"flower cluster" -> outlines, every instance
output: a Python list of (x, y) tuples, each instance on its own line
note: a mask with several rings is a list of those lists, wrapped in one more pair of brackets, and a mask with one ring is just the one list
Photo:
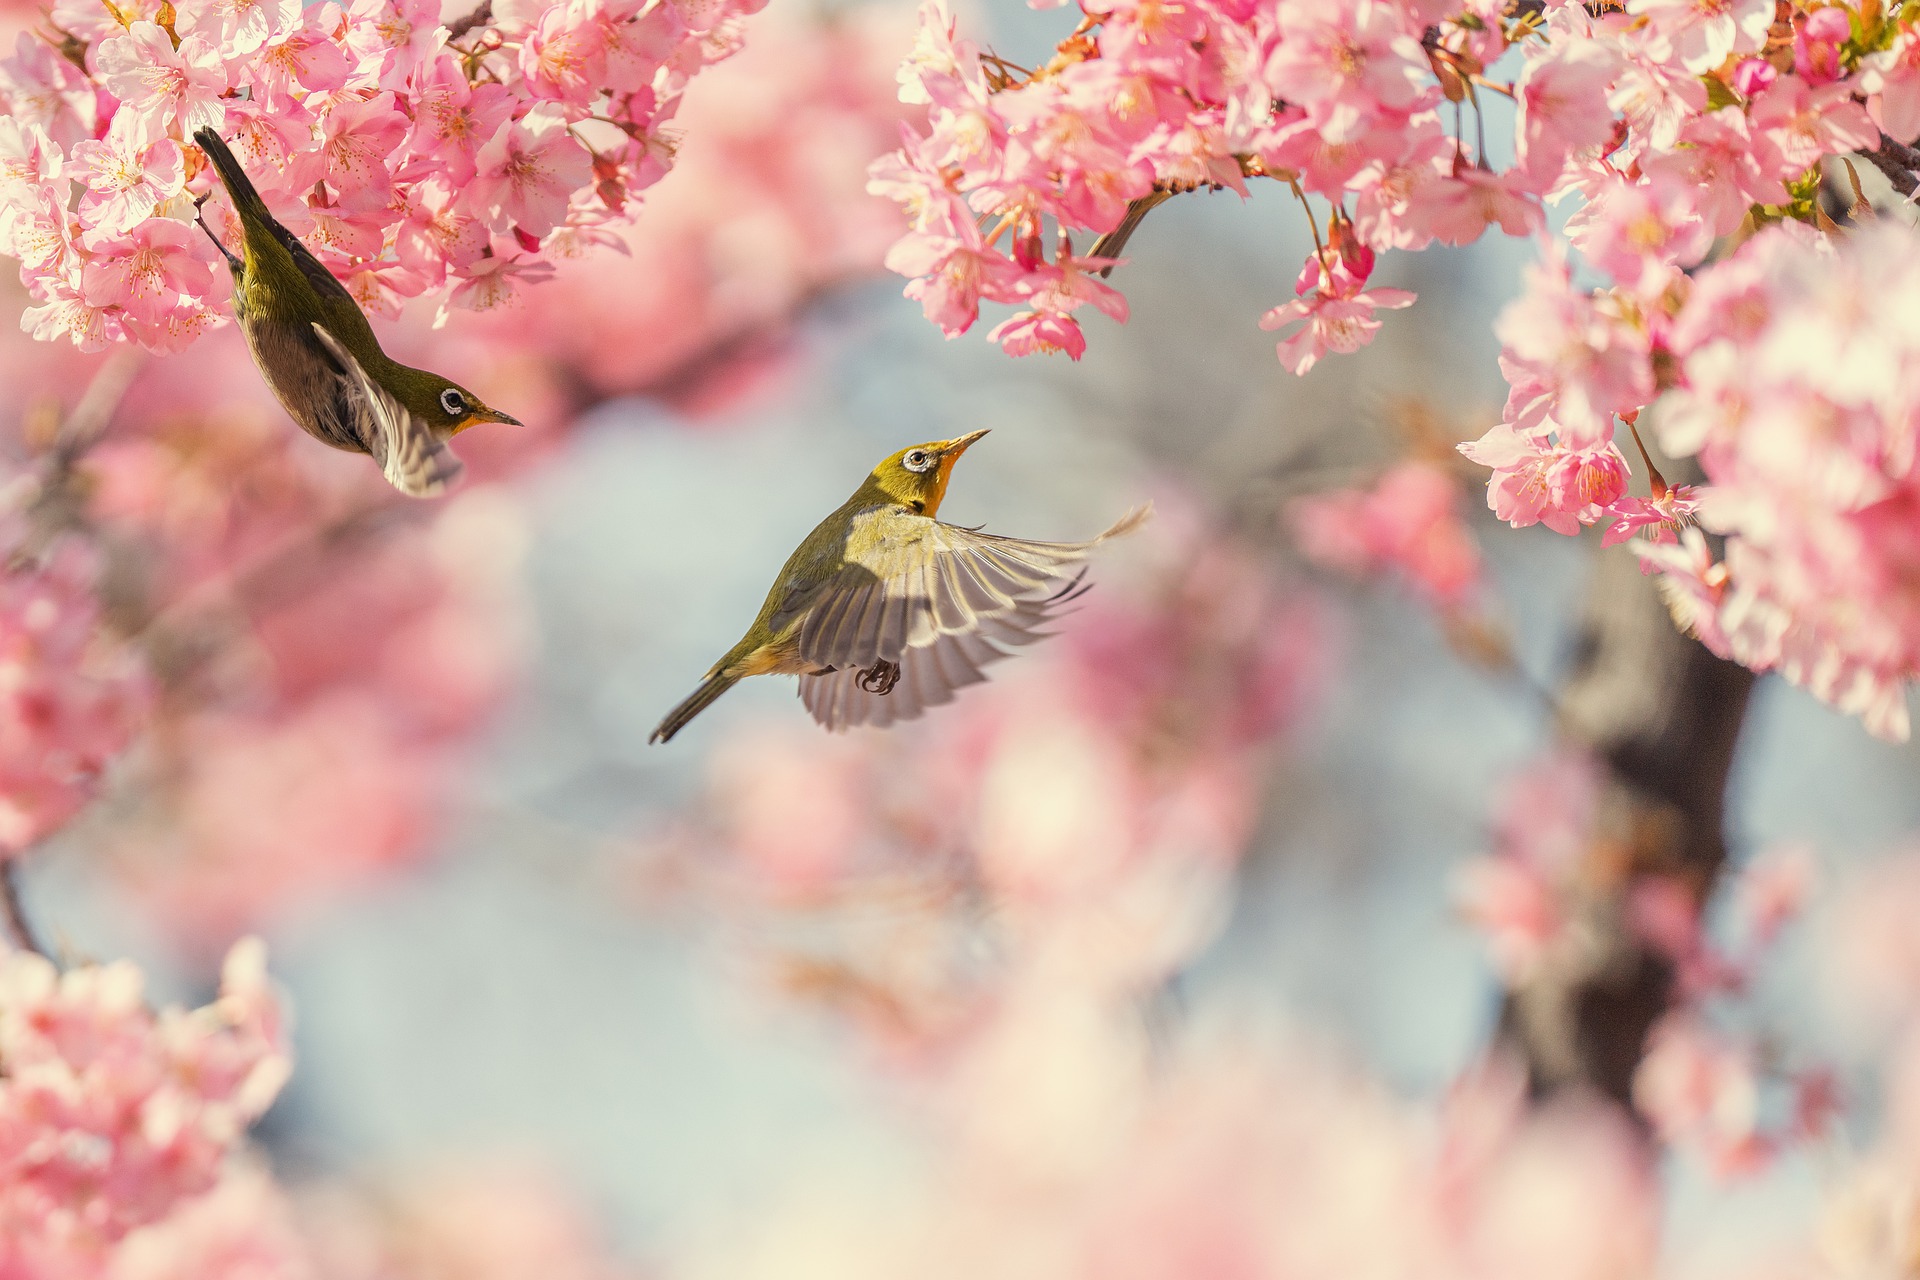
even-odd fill
[[(994, 333), (1015, 352), (1044, 346), (1077, 354), (1082, 342), (1070, 313), (1086, 301), (1124, 319), (1124, 301), (1084, 275), (1112, 264), (1107, 254), (1158, 201), (1202, 187), (1246, 192), (1248, 179), (1275, 178), (1324, 202), (1327, 220), (1292, 301), (1267, 314), (1267, 328), (1301, 322), (1279, 354), (1298, 373), (1327, 351), (1351, 351), (1371, 338), (1375, 310), (1411, 302), (1400, 290), (1365, 291), (1378, 251), (1470, 242), (1494, 225), (1516, 236), (1543, 228), (1542, 197), (1577, 194), (1582, 203), (1566, 233), (1588, 262), (1638, 298), (1654, 298), (1759, 206), (1812, 219), (1808, 174), (1821, 157), (1878, 143), (1877, 121), (1902, 136), (1920, 101), (1911, 25), (1872, 6), (1849, 23), (1845, 9), (1795, 3), (1791, 21), (1776, 22), (1774, 0), (1734, 0), (1711, 6), (1656, 0), (1602, 7), (1432, 0), (1284, 0), (1256, 6), (1204, 1), (1081, 4), (1082, 20), (1042, 67), (1022, 69), (961, 39), (938, 0), (923, 8), (921, 38), (901, 69), (902, 99), (929, 105), (929, 126), (874, 167), (874, 189), (896, 198), (915, 220), (889, 264), (915, 279), (907, 291), (950, 336), (970, 326), (983, 299), (1026, 308)], [(1496, 172), (1481, 100), (1496, 93), (1513, 101), (1512, 164)], [(1078, 231), (1106, 237), (1087, 258), (1071, 247)], [(1506, 83), (1488, 77), (1495, 63), (1519, 68)], [(1045, 222), (1060, 233), (1049, 255)]]
[[(829, 288), (876, 273), (888, 246), (902, 230), (897, 209), (864, 191), (866, 164), (895, 140), (903, 108), (893, 100), (893, 65), (906, 31), (903, 13), (881, 7), (848, 8), (824, 24), (777, 7), (756, 18), (753, 41), (692, 84), (674, 118), (687, 139), (674, 156), (674, 178), (648, 192), (645, 216), (607, 246), (581, 241), (554, 252), (556, 274), (511, 311), (491, 312), (466, 330), (523, 359), (532, 354), (556, 367), (565, 383), (605, 396), (645, 391), (699, 407), (724, 401), (729, 383), (750, 385), (792, 312)], [(725, 374), (720, 385), (704, 385), (703, 373)]]
[(77, 540), (61, 539), (40, 564), (26, 563), (0, 572), (0, 859), (14, 855), (66, 822), (93, 793), (106, 765), (126, 746), (147, 704), (147, 687), (142, 668), (124, 651), (102, 642), (93, 558)]
[[(1247, 178), (1272, 176), (1327, 198), (1329, 234), (1302, 272), (1298, 299), (1268, 313), (1266, 326), (1303, 325), (1280, 345), (1283, 359), (1300, 373), (1328, 350), (1351, 351), (1373, 335), (1375, 308), (1406, 306), (1413, 298), (1400, 290), (1365, 291), (1376, 249), (1471, 240), (1493, 219), (1518, 232), (1539, 225), (1538, 199), (1481, 169), (1444, 137), (1437, 120), (1443, 90), (1420, 38), (1439, 6), (1378, 0), (1289, 0), (1268, 6), (1213, 2), (1082, 4), (1083, 20), (1043, 67), (1024, 70), (959, 38), (942, 2), (931, 0), (922, 10), (921, 38), (900, 72), (903, 100), (929, 105), (928, 127), (873, 167), (873, 190), (899, 200), (914, 221), (887, 264), (914, 279), (906, 291), (950, 337), (970, 327), (983, 300), (1021, 308), (989, 335), (1013, 354), (1063, 350), (1077, 358), (1085, 345), (1074, 311), (1086, 304), (1124, 321), (1126, 301), (1098, 279), (1137, 220), (1171, 194), (1209, 187), (1247, 192)], [(1071, 243), (1074, 233), (1105, 237), (1083, 254)], [(1049, 246), (1046, 220), (1058, 229)]]
[(1757, 237), (1699, 281), (1675, 322), (1671, 341), (1676, 389), (1655, 422), (1668, 452), (1697, 457), (1708, 483), (1700, 492), (1700, 520), (1726, 538), (1723, 560), (1716, 561), (1697, 532), (1680, 545), (1648, 547), (1642, 559), (1662, 574), (1678, 618), (1714, 650), (1757, 670), (1776, 670), (1893, 740), (1908, 736), (1907, 685), (1920, 676), (1920, 586), (1912, 570), (1920, 551), (1920, 476), (1913, 423), (1920, 410), (1920, 319), (1905, 302), (1908, 286), (1920, 286), (1920, 246), (1905, 228), (1870, 229), (1836, 243), (1784, 227)]
[(88, 1275), (105, 1252), (136, 1228), (166, 1218), (184, 1203), (214, 1187), (248, 1126), (266, 1110), (286, 1080), (290, 1067), (278, 1000), (264, 971), (265, 948), (255, 939), (238, 943), (226, 957), (219, 999), (200, 1009), (151, 1011), (145, 1004), (141, 971), (126, 962), (56, 972), (51, 962), (29, 952), (0, 955), (0, 1148), (0, 1265), (9, 1275)]
[(1777, 22), (1773, 0), (1742, 0), (1711, 7), (1646, 0), (1598, 13), (1562, 6), (1521, 43), (1526, 65), (1511, 87), (1517, 103), (1516, 157), (1545, 192), (1578, 197), (1565, 237), (1586, 268), (1610, 278), (1609, 288), (1575, 288), (1566, 256), (1555, 246), (1499, 320), (1502, 370), (1511, 388), (1502, 423), (1462, 450), (1490, 469), (1489, 506), (1516, 527), (1540, 523), (1565, 534), (1605, 520), (1611, 543), (1645, 530), (1667, 543), (1699, 510), (1696, 493), (1671, 486), (1648, 463), (1648, 497), (1631, 495), (1629, 465), (1614, 440), (1618, 422), (1633, 423), (1664, 385), (1666, 355), (1687, 336), (1675, 318), (1696, 283), (1688, 278), (1716, 241), (1763, 221), (1824, 219), (1815, 202), (1823, 157), (1877, 145), (1880, 99), (1866, 96), (1885, 57), (1869, 51), (1907, 39), (1897, 23), (1863, 16), (1856, 32), (1841, 9), (1795, 5), (1790, 20)]
[[(23, 322), (39, 338), (68, 337), (87, 349), (126, 338), (158, 351), (184, 347), (221, 315), (230, 283), (215, 246), (193, 224), (194, 200), (218, 186), (190, 136), (208, 126), (229, 138), (276, 215), (311, 247), (369, 309), (392, 310), (398, 299), (435, 294), (447, 305), (483, 309), (510, 300), (521, 282), (541, 278), (553, 257), (603, 239), (670, 165), (675, 143), (665, 130), (691, 77), (740, 47), (743, 21), (759, 1), (495, 0), (448, 28), (433, 0), (370, 0), (304, 5), (295, 0), (100, 3), (61, 0), (41, 34), (23, 33), (0, 69), (0, 249), (18, 259), (33, 302)], [(234, 244), (239, 229), (229, 212), (213, 221)]]

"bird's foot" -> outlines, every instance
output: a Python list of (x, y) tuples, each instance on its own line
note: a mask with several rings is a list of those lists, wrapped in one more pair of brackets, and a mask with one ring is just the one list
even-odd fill
[(867, 692), (882, 696), (890, 693), (900, 679), (901, 670), (898, 664), (883, 659), (876, 662), (873, 666), (860, 670), (858, 674), (858, 687)]

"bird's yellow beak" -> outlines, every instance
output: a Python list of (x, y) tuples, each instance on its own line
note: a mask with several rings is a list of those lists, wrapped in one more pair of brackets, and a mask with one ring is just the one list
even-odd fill
[(950, 460), (955, 459), (988, 433), (990, 429), (982, 429), (949, 441), (942, 445), (939, 451), (943, 459)]
[(455, 435), (473, 426), (484, 423), (497, 423), (514, 426), (524, 426), (517, 418), (494, 410), (483, 408), (471, 414), (452, 430)]

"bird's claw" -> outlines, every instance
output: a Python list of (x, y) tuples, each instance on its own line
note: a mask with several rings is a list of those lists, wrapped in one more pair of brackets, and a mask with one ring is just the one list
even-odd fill
[(873, 666), (860, 670), (858, 674), (858, 687), (867, 692), (882, 696), (888, 695), (901, 677), (901, 670), (898, 664), (883, 659), (877, 661)]

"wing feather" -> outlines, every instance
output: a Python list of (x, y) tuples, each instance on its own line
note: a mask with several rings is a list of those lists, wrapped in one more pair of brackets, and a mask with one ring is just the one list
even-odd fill
[(371, 378), (350, 351), (324, 326), (316, 322), (311, 328), (345, 373), (348, 406), (356, 419), (354, 429), (391, 484), (409, 496), (428, 497), (443, 492), (462, 471), (462, 463), (428, 425), (409, 411), (398, 399)]
[[(1084, 561), (1094, 546), (1137, 527), (1148, 512), (1142, 507), (1096, 538), (1078, 543), (1051, 543), (1002, 537), (904, 515), (914, 523), (884, 530), (871, 563), (850, 565), (804, 603), (796, 637), (801, 659), (813, 667), (834, 670), (800, 677), (800, 697), (817, 720), (831, 730), (858, 725), (884, 726), (917, 717), (930, 707), (951, 701), (959, 689), (986, 680), (984, 669), (1016, 649), (1052, 634), (1044, 626), (1087, 590)], [(863, 676), (882, 660), (899, 664), (900, 674), (890, 693), (879, 694), (860, 687)]]

